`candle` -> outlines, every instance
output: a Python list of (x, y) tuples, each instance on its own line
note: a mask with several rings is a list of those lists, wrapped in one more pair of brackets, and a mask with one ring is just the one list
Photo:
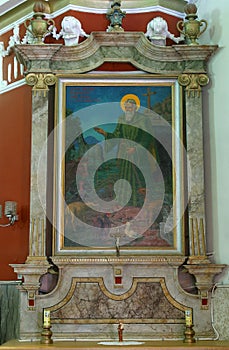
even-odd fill
[(49, 310), (45, 310), (44, 308), (43, 321), (44, 326), (50, 326), (50, 312)]
[(185, 310), (185, 320), (186, 326), (191, 326), (192, 324), (192, 310)]
[(202, 255), (206, 255), (206, 246), (205, 237), (204, 226), (204, 222), (202, 217), (200, 220), (200, 230), (202, 238)]
[(190, 218), (190, 226), (191, 242), (191, 255), (194, 256), (195, 254), (195, 246), (194, 231), (194, 227), (193, 218)]
[(195, 228), (196, 237), (197, 247), (199, 257), (201, 255), (200, 248), (200, 239), (199, 232), (200, 234), (199, 229), (198, 220), (199, 219), (195, 218), (195, 226), (196, 230)]

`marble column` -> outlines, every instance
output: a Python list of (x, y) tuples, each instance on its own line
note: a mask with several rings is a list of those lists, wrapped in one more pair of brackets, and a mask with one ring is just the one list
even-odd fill
[(186, 112), (187, 150), (187, 154), (189, 166), (188, 170), (189, 174), (188, 178), (189, 206), (189, 212), (190, 216), (195, 216), (204, 217), (204, 174), (203, 151), (203, 144), (202, 117), (202, 98), (197, 94), (188, 97), (186, 93)]
[(186, 131), (187, 153), (188, 177), (188, 204), (189, 222), (190, 244), (190, 256), (206, 256), (205, 231), (205, 206), (204, 183), (204, 168), (203, 145), (202, 115), (202, 95), (201, 91), (190, 93), (190, 91), (186, 91)]
[(47, 175), (47, 146), (48, 124), (48, 94), (45, 96), (36, 92), (33, 94), (32, 105), (32, 136), (31, 159), (31, 178), (30, 201), (30, 248), (29, 257), (45, 257), (45, 240), (46, 218), (46, 197)]

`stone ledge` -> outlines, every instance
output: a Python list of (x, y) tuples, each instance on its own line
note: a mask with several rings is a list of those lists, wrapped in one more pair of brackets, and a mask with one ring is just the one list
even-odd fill
[[(121, 347), (123, 350), (128, 349), (137, 350), (135, 349), (148, 350), (178, 350), (186, 350), (191, 348), (195, 348), (197, 350), (223, 350), (221, 349), (229, 350), (229, 341), (213, 341), (198, 341), (197, 343), (187, 344), (183, 343), (183, 341), (157, 341), (145, 342), (144, 344), (135, 346), (110, 346), (109, 344), (109, 350), (117, 349)], [(102, 349), (106, 349), (106, 346), (100, 345), (96, 342), (80, 341), (81, 342), (73, 341), (65, 341), (55, 342), (49, 345), (43, 345), (38, 342), (21, 342), (17, 340), (12, 340), (2, 345), (1, 348), (2, 350), (21, 349), (26, 350), (45, 349), (49, 348), (54, 350), (59, 349), (71, 350), (72, 349), (80, 349), (84, 350), (87, 349), (95, 349), (93, 350)]]

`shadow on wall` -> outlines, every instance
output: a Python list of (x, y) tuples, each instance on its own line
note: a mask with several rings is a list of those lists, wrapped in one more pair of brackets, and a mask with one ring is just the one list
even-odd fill
[(198, 294), (198, 290), (195, 285), (195, 277), (188, 272), (183, 266), (180, 266), (178, 270), (178, 280), (182, 289), (188, 293), (193, 294)]
[(196, 5), (198, 9), (198, 16), (199, 20), (204, 19), (206, 19), (208, 23), (208, 28), (206, 32), (201, 35), (200, 39), (200, 43), (203, 44), (212, 44), (214, 45), (219, 43), (221, 39), (222, 35), (222, 15), (219, 9), (217, 9), (209, 10), (209, 1), (207, 0), (201, 0), (201, 3), (199, 4), (200, 0), (196, 3)]
[(222, 27), (220, 17), (221, 19), (221, 14), (219, 9), (216, 9), (211, 12), (211, 16), (209, 26), (209, 32), (210, 42), (215, 43), (219, 43), (221, 39), (222, 33)]
[(56, 287), (58, 280), (59, 274), (59, 270), (57, 266), (56, 265), (52, 265), (45, 274), (41, 276), (40, 281), (39, 295), (51, 293), (50, 292)]

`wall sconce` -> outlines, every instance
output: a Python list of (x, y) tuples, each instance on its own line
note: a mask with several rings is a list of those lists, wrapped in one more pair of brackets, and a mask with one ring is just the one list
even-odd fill
[[(0, 227), (7, 227), (12, 225), (18, 220), (17, 209), (17, 203), (12, 201), (7, 201), (5, 202), (4, 215), (9, 219), (9, 223), (7, 224), (0, 224)], [(0, 218), (2, 218), (2, 205), (0, 205)]]

